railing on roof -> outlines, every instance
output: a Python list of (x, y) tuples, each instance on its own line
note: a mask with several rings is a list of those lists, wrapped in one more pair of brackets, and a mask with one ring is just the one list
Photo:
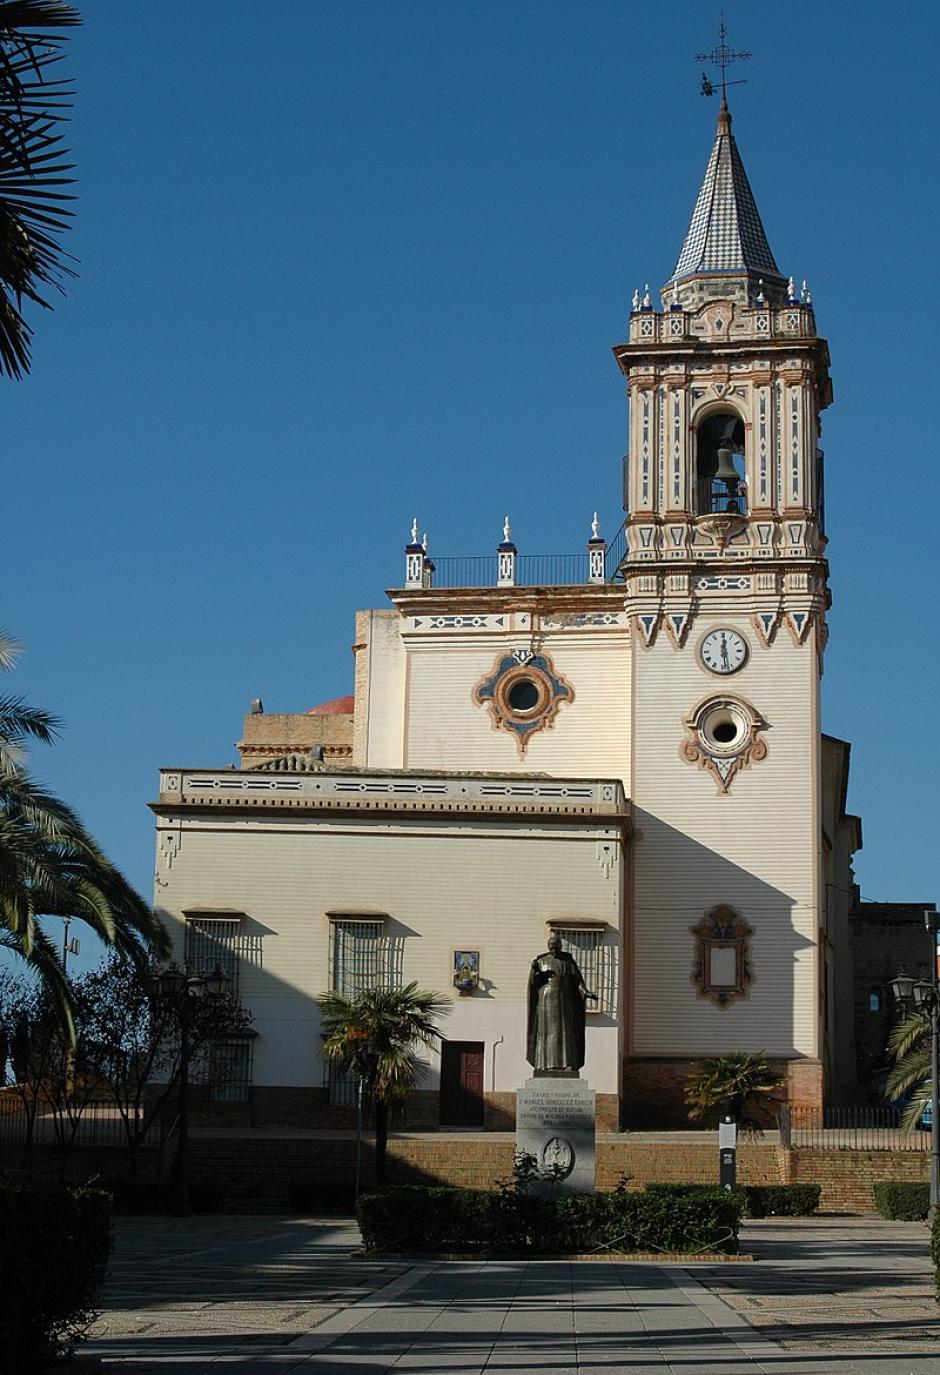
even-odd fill
[[(576, 586), (590, 583), (590, 554), (586, 551), (581, 553), (536, 555), (518, 554), (515, 559), (515, 586), (530, 587)], [(499, 554), (434, 558), (425, 566), (430, 568), (430, 586), (439, 589), (494, 587), (498, 585), (499, 567)], [(604, 551), (604, 582), (611, 583), (618, 580), (618, 570), (625, 554), (626, 536), (624, 522)]]

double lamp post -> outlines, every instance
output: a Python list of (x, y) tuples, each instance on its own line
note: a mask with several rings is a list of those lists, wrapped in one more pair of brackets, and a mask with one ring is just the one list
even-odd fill
[(178, 1010), (180, 1043), (178, 1083), (177, 1140), (172, 1190), (173, 1210), (176, 1215), (188, 1215), (190, 1211), (189, 1172), (189, 1097), (193, 1002), (206, 997), (220, 997), (225, 991), (229, 979), (218, 965), (210, 975), (192, 975), (179, 968), (170, 968), (154, 972), (150, 979), (150, 990), (152, 998)]
[(891, 992), (897, 1004), (925, 1014), (930, 1020), (931, 1105), (931, 1163), (929, 1196), (931, 1216), (935, 1216), (940, 1208), (940, 913), (933, 907), (924, 910), (925, 925), (931, 937), (931, 976), (929, 981), (917, 980), (900, 972), (890, 983)]

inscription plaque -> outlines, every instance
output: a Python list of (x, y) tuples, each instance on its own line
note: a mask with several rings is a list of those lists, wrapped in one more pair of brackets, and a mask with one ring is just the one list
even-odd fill
[(552, 1195), (594, 1192), (595, 1186), (595, 1092), (581, 1079), (540, 1077), (527, 1079), (520, 1087), (517, 1094), (516, 1150), (534, 1156), (542, 1177), (532, 1185), (532, 1192)]

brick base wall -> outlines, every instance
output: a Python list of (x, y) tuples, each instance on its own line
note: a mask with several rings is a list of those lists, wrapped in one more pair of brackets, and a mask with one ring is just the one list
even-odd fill
[[(195, 1139), (191, 1144), (191, 1172), (195, 1191), (202, 1182), (216, 1186), (223, 1181), (229, 1211), (288, 1211), (303, 1191), (349, 1188), (355, 1175), (355, 1141), (351, 1139)], [(820, 1211), (835, 1213), (873, 1213), (873, 1185), (882, 1180), (927, 1180), (930, 1160), (926, 1152), (791, 1150), (767, 1143), (746, 1144), (738, 1151), (738, 1180), (743, 1186), (808, 1182), (822, 1185)], [(454, 1136), (432, 1135), (389, 1140), (389, 1181), (492, 1189), (512, 1175), (514, 1144), (511, 1139), (481, 1135)], [(597, 1187), (603, 1190), (614, 1188), (623, 1179), (632, 1190), (653, 1182), (717, 1183), (718, 1170), (717, 1142), (632, 1142), (627, 1138), (598, 1141), (596, 1160)], [(368, 1188), (375, 1180), (372, 1140), (366, 1140), (363, 1152), (363, 1185)]]
[[(191, 1116), (194, 1125), (207, 1128), (266, 1127), (349, 1129), (356, 1126), (357, 1111), (354, 1106), (329, 1105), (327, 1089), (269, 1086), (252, 1086), (247, 1102), (212, 1103), (194, 1086)], [(441, 1124), (438, 1090), (419, 1090), (411, 1093), (404, 1104), (393, 1113), (393, 1125), (400, 1130), (438, 1130)], [(515, 1092), (485, 1094), (482, 1130), (487, 1131), (514, 1131), (516, 1111)], [(598, 1094), (596, 1101), (596, 1127), (598, 1132), (616, 1131), (619, 1126), (619, 1100), (614, 1094)], [(365, 1121), (371, 1125), (371, 1114), (366, 1103)]]
[[(627, 1057), (623, 1065), (623, 1127), (637, 1131), (687, 1129), (690, 1125), (684, 1100), (684, 1085), (700, 1062), (684, 1058)], [(814, 1059), (772, 1060), (768, 1063), (789, 1077), (779, 1096), (793, 1106), (821, 1108), (823, 1103), (823, 1071), (821, 1061)]]
[[(291, 1138), (254, 1137), (222, 1138), (195, 1137), (190, 1141), (190, 1172), (195, 1206), (208, 1196), (229, 1212), (314, 1212), (328, 1204), (331, 1189), (348, 1200), (355, 1175), (356, 1142), (353, 1137)], [(915, 1152), (786, 1149), (766, 1142), (742, 1145), (738, 1153), (738, 1177), (740, 1184), (820, 1183), (823, 1213), (873, 1213), (873, 1185), (881, 1181), (928, 1181), (929, 1153)], [(514, 1141), (501, 1136), (432, 1134), (389, 1140), (389, 1173), (392, 1183), (422, 1183), (493, 1189), (512, 1175)], [(597, 1141), (596, 1187), (611, 1190), (623, 1179), (633, 1189), (652, 1182), (716, 1183), (718, 1170), (716, 1141), (635, 1142), (626, 1136)], [(33, 1151), (32, 1172), (42, 1178), (62, 1178), (79, 1184), (94, 1176), (106, 1184), (129, 1178), (127, 1150), (114, 1146), (81, 1148), (65, 1158), (52, 1146), (36, 1146)], [(168, 1178), (173, 1162), (173, 1146), (141, 1150), (138, 1179)], [(19, 1170), (23, 1164), (21, 1147), (0, 1146), (0, 1170)], [(363, 1144), (363, 1185), (374, 1184), (373, 1144), (368, 1137)]]

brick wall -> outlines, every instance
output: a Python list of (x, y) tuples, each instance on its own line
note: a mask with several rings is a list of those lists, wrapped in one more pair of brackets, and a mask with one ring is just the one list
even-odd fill
[[(679, 1058), (629, 1057), (624, 1060), (623, 1085), (623, 1126), (637, 1130), (661, 1130), (688, 1129), (690, 1125), (684, 1101), (684, 1085), (699, 1064), (697, 1060)], [(786, 1084), (779, 1095), (793, 1106), (821, 1107), (823, 1099), (823, 1074), (821, 1062), (815, 1059), (770, 1060), (771, 1065), (788, 1076)]]
[[(356, 1141), (352, 1135), (315, 1138), (193, 1138), (190, 1143), (190, 1169), (195, 1206), (208, 1194), (229, 1212), (312, 1212), (329, 1205), (331, 1191), (344, 1201), (349, 1199), (355, 1174)], [(740, 1184), (820, 1183), (822, 1212), (863, 1213), (874, 1211), (873, 1185), (881, 1180), (927, 1181), (929, 1169), (928, 1152), (790, 1150), (765, 1142), (742, 1145), (738, 1153), (738, 1176)], [(392, 1182), (493, 1188), (512, 1175), (514, 1141), (506, 1135), (430, 1135), (389, 1140), (389, 1174)], [(718, 1166), (715, 1140), (633, 1141), (627, 1136), (597, 1141), (596, 1167), (598, 1189), (612, 1189), (624, 1178), (631, 1189), (653, 1182), (716, 1183)], [(125, 1148), (97, 1146), (77, 1150), (66, 1159), (65, 1177), (76, 1184), (97, 1176), (103, 1183), (128, 1178), (128, 1160)], [(172, 1149), (149, 1148), (140, 1152), (139, 1179), (148, 1180), (167, 1175), (172, 1163)], [(56, 1148), (38, 1146), (33, 1151), (33, 1172), (44, 1178), (59, 1178), (63, 1159)], [(0, 1171), (22, 1167), (21, 1147), (0, 1147)], [(372, 1140), (363, 1140), (363, 1185), (375, 1182)]]
[[(254, 1085), (246, 1102), (211, 1103), (198, 1085), (192, 1088), (191, 1116), (194, 1125), (207, 1128), (268, 1127), (346, 1129), (356, 1127), (356, 1107), (329, 1105), (327, 1089), (317, 1088)], [(402, 1108), (396, 1110), (392, 1121), (401, 1130), (437, 1130), (441, 1124), (438, 1090), (419, 1090), (411, 1093)], [(485, 1093), (483, 1131), (515, 1131), (516, 1097), (514, 1092)], [(596, 1094), (596, 1129), (600, 1133), (616, 1131), (619, 1125), (619, 1100), (615, 1094)], [(371, 1111), (366, 1100), (364, 1121), (371, 1124)]]

